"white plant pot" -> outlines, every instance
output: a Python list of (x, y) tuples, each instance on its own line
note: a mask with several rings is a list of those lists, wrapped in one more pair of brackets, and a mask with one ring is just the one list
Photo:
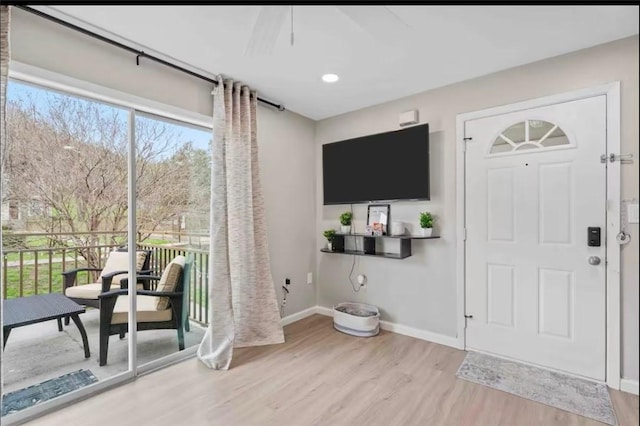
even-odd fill
[(341, 225), (341, 233), (344, 234), (350, 234), (351, 227), (350, 225), (344, 226), (346, 225)]
[(421, 228), (422, 230), (422, 236), (425, 237), (430, 237), (432, 236), (432, 232), (433, 228)]
[(329, 251), (333, 251), (333, 244), (330, 242), (327, 243), (327, 248)]

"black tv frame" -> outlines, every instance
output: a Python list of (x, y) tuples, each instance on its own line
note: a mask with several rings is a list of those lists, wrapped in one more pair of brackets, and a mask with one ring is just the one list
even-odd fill
[[(428, 142), (427, 157), (428, 170), (427, 179), (428, 197), (412, 198), (382, 199), (366, 200), (341, 201), (339, 202), (326, 202), (324, 198), (324, 180), (323, 183), (323, 205), (327, 206), (332, 205), (364, 204), (392, 203), (401, 202), (408, 202), (431, 201), (431, 182), (430, 175), (431, 171), (430, 156), (430, 151), (431, 141), (429, 136)], [(381, 132), (362, 136), (338, 141), (332, 142), (333, 143), (347, 142), (354, 139), (358, 139), (362, 137), (366, 137), (403, 131), (412, 127), (427, 126), (428, 135), (430, 135), (429, 127), (429, 123), (422, 123), (400, 129), (385, 132)], [(324, 173), (324, 162), (323, 165), (323, 175)]]

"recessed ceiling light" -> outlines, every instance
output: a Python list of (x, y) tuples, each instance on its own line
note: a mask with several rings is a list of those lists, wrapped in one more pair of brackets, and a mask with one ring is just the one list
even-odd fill
[(330, 74), (325, 74), (321, 77), (324, 82), (331, 83), (335, 82), (339, 80), (339, 76), (338, 75), (329, 73)]

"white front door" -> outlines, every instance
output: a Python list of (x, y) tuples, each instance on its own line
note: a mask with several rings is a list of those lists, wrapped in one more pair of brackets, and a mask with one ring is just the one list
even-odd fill
[[(465, 312), (467, 316), (466, 347), (600, 380), (605, 380), (606, 320), (605, 316), (606, 166), (599, 157), (606, 152), (606, 96), (602, 95), (543, 107), (513, 112), (465, 122), (465, 138), (471, 138), (466, 145), (465, 170), (466, 198), (465, 209), (466, 245)], [(589, 227), (600, 228), (600, 245), (588, 244)]]

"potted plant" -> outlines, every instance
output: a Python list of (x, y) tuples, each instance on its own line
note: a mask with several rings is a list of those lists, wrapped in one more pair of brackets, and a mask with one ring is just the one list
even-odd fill
[(421, 212), (419, 218), (420, 226), (422, 230), (422, 236), (428, 237), (432, 236), (432, 231), (434, 219), (432, 214), (429, 212)]
[(332, 243), (335, 236), (337, 232), (333, 229), (329, 229), (324, 231), (323, 232), (323, 236), (327, 239), (328, 243), (327, 246), (328, 250), (333, 251), (333, 248)]
[(345, 234), (349, 234), (350, 233), (353, 214), (352, 212), (348, 211), (349, 212), (345, 212), (340, 215), (339, 219), (341, 226), (341, 233)]

